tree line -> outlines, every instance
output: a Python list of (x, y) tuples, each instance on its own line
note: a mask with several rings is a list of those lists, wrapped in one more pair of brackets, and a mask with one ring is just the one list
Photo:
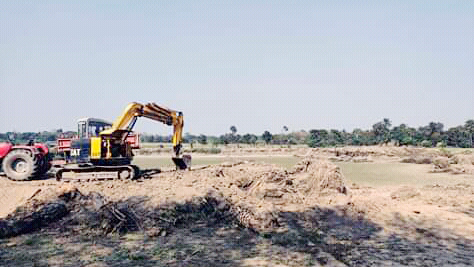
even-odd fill
[[(310, 147), (325, 147), (346, 145), (361, 146), (386, 144), (390, 143), (399, 146), (410, 145), (428, 147), (444, 146), (466, 148), (473, 147), (474, 139), (474, 120), (468, 120), (462, 125), (445, 130), (443, 124), (439, 122), (431, 122), (427, 125), (416, 128), (403, 124), (396, 126), (392, 126), (390, 119), (384, 118), (383, 120), (372, 125), (372, 128), (364, 130), (357, 128), (350, 132), (333, 129), (312, 129), (308, 131), (303, 130), (290, 132), (287, 126), (283, 126), (281, 132), (277, 133), (273, 133), (266, 131), (259, 135), (249, 133), (243, 134), (239, 134), (236, 126), (229, 127), (230, 132), (218, 136), (206, 135), (194, 135), (187, 132), (183, 137), (183, 142), (192, 144), (196, 143), (203, 144), (221, 145), (234, 144), (249, 144), (253, 145), (260, 144), (295, 145), (307, 145)], [(52, 131), (13, 133), (15, 132), (0, 133), (0, 141), (8, 140), (8, 137), (14, 136), (15, 142), (26, 142), (29, 140), (34, 140), (38, 142), (52, 142), (61, 137), (73, 137), (76, 133), (71, 131), (65, 132), (60, 129)], [(140, 136), (142, 142), (157, 143), (162, 143), (171, 142), (171, 135), (166, 136), (143, 133)]]
[(439, 146), (443, 147), (448, 146), (452, 147), (469, 148), (473, 147), (474, 124), (474, 120), (468, 120), (462, 125), (445, 130), (443, 124), (439, 122), (431, 122), (427, 125), (416, 128), (403, 124), (397, 126), (393, 126), (390, 120), (386, 118), (381, 121), (373, 124), (372, 129), (367, 130), (355, 129), (350, 133), (344, 131), (332, 130), (310, 130), (307, 144), (311, 147), (319, 147), (341, 145), (353, 145), (357, 146), (364, 145), (375, 145), (391, 143), (398, 146), (411, 145), (415, 146), (432, 147)]
[[(266, 131), (260, 135), (251, 134), (249, 133), (241, 135), (237, 133), (237, 126), (230, 126), (230, 132), (218, 136), (214, 136), (185, 134), (184, 139), (185, 143), (213, 144), (217, 145), (228, 144), (258, 144), (256, 143), (287, 145), (305, 144), (311, 147), (325, 147), (347, 145), (362, 146), (386, 144), (390, 143), (399, 146), (405, 146), (407, 145), (429, 147), (444, 146), (467, 148), (473, 147), (474, 139), (474, 120), (468, 120), (462, 125), (444, 130), (444, 123), (436, 122), (431, 122), (427, 125), (416, 128), (403, 123), (393, 127), (390, 119), (386, 118), (372, 125), (372, 128), (364, 130), (357, 128), (350, 132), (344, 130), (330, 129), (313, 129), (308, 131), (302, 130), (289, 133), (287, 126), (283, 126), (280, 133), (273, 133)], [(172, 136), (165, 136), (142, 134), (141, 137), (143, 142), (169, 142)]]
[(63, 132), (62, 128), (57, 130), (46, 131), (38, 132), (12, 132), (0, 133), (0, 141), (6, 141), (10, 140), (16, 143), (25, 143), (33, 139), (35, 142), (55, 142), (59, 138), (71, 138), (78, 134), (72, 131)]

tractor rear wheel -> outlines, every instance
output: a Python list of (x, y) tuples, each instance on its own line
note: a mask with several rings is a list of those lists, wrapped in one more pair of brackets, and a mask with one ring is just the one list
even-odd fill
[(20, 181), (29, 180), (35, 177), (39, 172), (41, 167), (36, 156), (30, 154), (32, 152), (20, 149), (11, 151), (4, 159), (2, 165), (3, 170), (9, 179)]

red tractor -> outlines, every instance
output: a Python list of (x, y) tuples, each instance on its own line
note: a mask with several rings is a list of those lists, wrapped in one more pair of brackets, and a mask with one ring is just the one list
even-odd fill
[(40, 177), (46, 173), (51, 167), (48, 147), (44, 144), (40, 143), (35, 143), (32, 141), (25, 145), (16, 145), (11, 142), (4, 142), (0, 143), (0, 167), (9, 179), (21, 181)]

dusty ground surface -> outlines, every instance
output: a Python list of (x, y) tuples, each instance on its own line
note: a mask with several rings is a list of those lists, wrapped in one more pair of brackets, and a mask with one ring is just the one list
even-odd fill
[[(286, 169), (273, 165), (244, 162), (214, 165), (187, 172), (148, 172), (141, 180), (63, 183), (52, 180), (15, 182), (0, 178), (0, 230), (0, 266), (470, 266), (474, 265), (474, 179), (458, 179), (460, 173), (466, 177), (472, 176), (473, 156), (468, 153), (452, 153), (442, 150), (367, 147), (369, 148), (305, 149), (298, 148), (294, 151), (271, 151), (266, 153), (285, 153), (298, 155), (302, 159), (296, 166)], [(384, 186), (370, 187), (349, 183), (339, 168), (330, 161), (359, 162), (407, 162), (432, 165), (433, 172), (449, 172), (453, 180), (449, 183), (418, 186)], [(251, 152), (233, 151), (244, 155)]]

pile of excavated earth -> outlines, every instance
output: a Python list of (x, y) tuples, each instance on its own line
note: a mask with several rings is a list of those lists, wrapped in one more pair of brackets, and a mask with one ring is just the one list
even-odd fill
[[(349, 190), (340, 169), (330, 162), (312, 157), (308, 157), (289, 170), (270, 165), (241, 162), (204, 167), (195, 171), (162, 173), (141, 181), (115, 181), (67, 183), (54, 186), (43, 183), (44, 187), (0, 224), (0, 237), (13, 236), (53, 224), (61, 220), (62, 227), (86, 227), (92, 229), (101, 229), (105, 231), (150, 230), (169, 228), (178, 221), (185, 222), (184, 215), (175, 210), (170, 213), (166, 206), (182, 205), (186, 217), (192, 219), (193, 215), (210, 212), (219, 218), (235, 218), (240, 225), (257, 230), (267, 230), (279, 225), (277, 214), (286, 211), (303, 211), (308, 208), (326, 204), (347, 202)], [(151, 214), (156, 211), (156, 206), (163, 206), (158, 212), (164, 214)], [(140, 211), (131, 207), (139, 205)], [(186, 205), (191, 207), (190, 213)]]

